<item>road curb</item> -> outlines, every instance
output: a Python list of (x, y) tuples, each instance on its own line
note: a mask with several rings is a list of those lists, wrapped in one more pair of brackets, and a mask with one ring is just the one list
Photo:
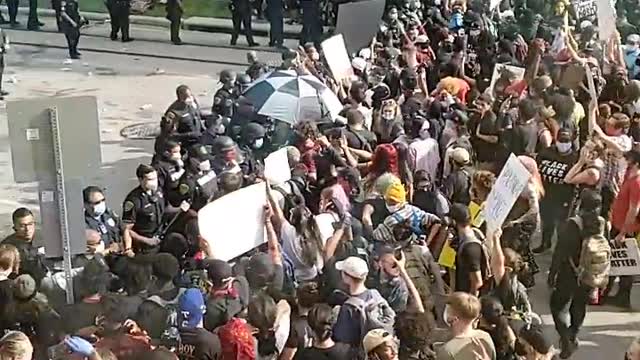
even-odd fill
[[(190, 17), (182, 20), (182, 28), (186, 30), (191, 30), (218, 33), (226, 33), (231, 34), (233, 30), (233, 25), (231, 19), (225, 18)], [(166, 28), (170, 28), (170, 23), (166, 18), (140, 15), (131, 15), (130, 20), (131, 24), (157, 27)], [(290, 39), (299, 39), (302, 31), (302, 26), (296, 24), (292, 25), (284, 24), (284, 37)], [(256, 36), (268, 37), (270, 27), (269, 23), (253, 21), (253, 31)], [(90, 21), (109, 21), (110, 17), (107, 13), (89, 12), (81, 12), (81, 15), (85, 17)], [(38, 8), (37, 12), (40, 17), (53, 18), (56, 12), (52, 9), (46, 9)], [(21, 15), (28, 15), (29, 7), (19, 7), (18, 12)], [(7, 6), (0, 6), (0, 11), (7, 12)]]

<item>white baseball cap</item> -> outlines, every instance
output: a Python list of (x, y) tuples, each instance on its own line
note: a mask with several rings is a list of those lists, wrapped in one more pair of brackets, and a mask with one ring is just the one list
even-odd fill
[(352, 256), (342, 261), (336, 262), (335, 266), (337, 270), (341, 271), (354, 278), (363, 280), (366, 279), (368, 272), (368, 266), (366, 262), (361, 258)]

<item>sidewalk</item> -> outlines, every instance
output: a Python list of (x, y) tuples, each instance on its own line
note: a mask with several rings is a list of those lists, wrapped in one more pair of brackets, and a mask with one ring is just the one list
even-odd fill
[[(193, 17), (183, 19), (182, 25), (183, 29), (217, 33), (224, 33), (231, 34), (233, 27), (231, 19), (225, 18)], [(138, 15), (130, 15), (130, 24), (169, 28), (170, 22), (163, 17), (158, 17)], [(254, 35), (264, 37), (268, 37), (270, 26), (268, 22), (254, 19), (252, 25)], [(296, 24), (289, 25), (284, 23), (284, 37), (290, 39), (299, 39), (302, 29), (302, 25)], [(107, 13), (87, 12), (80, 13), (90, 21), (109, 21), (109, 16)], [(37, 11), (39, 16), (49, 18), (55, 17), (55, 10), (38, 8)], [(18, 11), (18, 15), (28, 15), (28, 7), (20, 7)], [(7, 13), (7, 6), (0, 6), (0, 11)], [(330, 27), (325, 27), (325, 31), (329, 31)]]

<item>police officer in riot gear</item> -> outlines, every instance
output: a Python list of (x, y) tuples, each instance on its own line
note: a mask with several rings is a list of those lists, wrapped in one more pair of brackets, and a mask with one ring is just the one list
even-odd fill
[(213, 100), (212, 113), (227, 118), (231, 118), (233, 114), (233, 108), (234, 102), (237, 96), (234, 90), (236, 81), (236, 73), (230, 70), (223, 70), (220, 74), (220, 83), (222, 83), (222, 87), (215, 93)]
[(243, 25), (248, 44), (252, 47), (260, 45), (253, 40), (252, 27), (251, 19), (252, 13), (251, 0), (232, 0), (229, 5), (229, 9), (232, 14), (233, 30), (230, 45), (235, 46), (242, 27)]
[(180, 179), (185, 172), (183, 159), (182, 161), (181, 147), (179, 143), (172, 140), (170, 140), (165, 143), (165, 147), (160, 155), (152, 165), (157, 170), (158, 176), (158, 186), (166, 195), (177, 188)]
[(106, 0), (106, 4), (109, 11), (111, 23), (111, 31), (110, 38), (114, 41), (118, 39), (118, 33), (121, 33), (122, 42), (129, 42), (135, 40), (129, 36), (129, 23), (130, 9), (131, 5), (130, 0)]
[(210, 154), (211, 153), (214, 140), (219, 136), (225, 135), (226, 130), (229, 124), (223, 117), (214, 114), (206, 118), (206, 129), (203, 134), (199, 139), (199, 143), (206, 146)]
[(181, 18), (183, 14), (183, 8), (181, 0), (168, 0), (166, 4), (166, 11), (167, 13), (166, 18), (171, 22), (170, 29), (171, 38), (171, 42), (176, 45), (181, 45), (182, 43), (179, 33), (180, 32)]
[(242, 73), (237, 75), (237, 77), (235, 85), (235, 90), (234, 92), (236, 96), (236, 98), (243, 94), (248, 88), (251, 84), (252, 80), (250, 76), (244, 73)]
[(177, 100), (172, 103), (167, 111), (173, 111), (176, 115), (177, 121), (177, 125), (176, 129), (182, 146), (186, 148), (193, 144), (197, 143), (203, 132), (203, 126), (200, 112), (198, 104), (188, 86), (184, 85), (180, 85), (176, 90), (176, 94)]
[(216, 172), (211, 169), (211, 157), (205, 145), (195, 144), (189, 150), (189, 157), (185, 175), (180, 180), (177, 197), (172, 196), (172, 202), (177, 203), (183, 201), (187, 201), (192, 204), (192, 208), (197, 211), (203, 207), (213, 199), (218, 189)]
[(254, 160), (248, 157), (246, 153), (238, 148), (237, 144), (232, 139), (227, 136), (220, 136), (215, 139), (212, 147), (213, 153), (212, 168), (221, 179), (225, 173), (232, 173), (242, 175), (242, 182), (245, 187), (254, 183), (257, 177), (261, 177), (263, 172), (261, 165)]
[(246, 125), (243, 129), (241, 139), (240, 148), (248, 159), (258, 161), (262, 163), (267, 154), (265, 151), (266, 147), (265, 141), (266, 131), (262, 125), (253, 122)]
[(105, 248), (117, 249), (121, 245), (122, 239), (122, 223), (118, 215), (106, 206), (106, 199), (103, 190), (96, 186), (87, 186), (83, 191), (84, 211), (86, 228), (93, 230), (100, 234), (101, 240)]
[(79, 12), (78, 3), (74, 0), (63, 0), (61, 3), (61, 26), (68, 44), (69, 53), (70, 59), (79, 59), (81, 54), (77, 51), (80, 35), (80, 27), (85, 24), (86, 20), (80, 16)]

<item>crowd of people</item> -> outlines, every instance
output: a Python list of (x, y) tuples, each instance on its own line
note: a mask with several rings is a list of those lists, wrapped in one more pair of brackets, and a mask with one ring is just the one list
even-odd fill
[[(250, 51), (246, 73), (223, 70), (210, 114), (203, 110), (187, 85), (178, 86), (175, 99), (163, 116), (151, 163), (137, 166), (138, 185), (124, 199), (121, 216), (108, 207), (104, 189), (93, 185), (83, 189), (87, 252), (73, 257), (70, 285), (57, 259), (46, 258), (34, 213), (23, 207), (13, 213), (14, 232), (0, 244), (0, 350), (0, 359), (260, 359), (493, 360), (570, 358), (578, 348), (578, 335), (590, 305), (608, 304), (630, 310), (633, 276), (610, 277), (613, 249), (624, 246), (640, 232), (640, 135), (640, 37), (626, 19), (626, 2), (618, 2), (618, 12), (625, 23), (607, 39), (600, 39), (596, 19), (582, 19), (563, 0), (551, 5), (534, 2), (503, 3), (493, 12), (485, 2), (389, 3), (382, 25), (370, 45), (353, 55), (351, 77), (336, 79), (313, 41), (298, 50), (283, 50), (281, 69), (314, 76), (334, 91), (345, 107), (331, 122), (308, 118), (293, 124), (259, 115), (244, 91), (272, 70)], [(267, 242), (227, 262), (216, 258), (216, 244), (232, 244), (236, 239), (202, 238), (197, 212), (220, 197), (256, 184), (265, 188), (262, 224)], [(505, 163), (515, 164), (527, 171), (529, 178), (502, 225), (492, 229), (483, 213)], [(547, 333), (528, 296), (542, 286), (551, 287), (550, 309), (560, 342)], [(291, 180), (273, 184), (264, 173), (266, 156), (285, 146)], [(539, 256), (553, 256), (545, 284), (540, 284)], [(640, 360), (639, 342), (635, 340), (624, 355), (627, 360)], [(328, 214), (332, 220), (331, 232), (322, 231), (316, 217)], [(246, 218), (219, 226), (246, 226)], [(68, 289), (72, 288), (75, 301), (67, 305)]]

